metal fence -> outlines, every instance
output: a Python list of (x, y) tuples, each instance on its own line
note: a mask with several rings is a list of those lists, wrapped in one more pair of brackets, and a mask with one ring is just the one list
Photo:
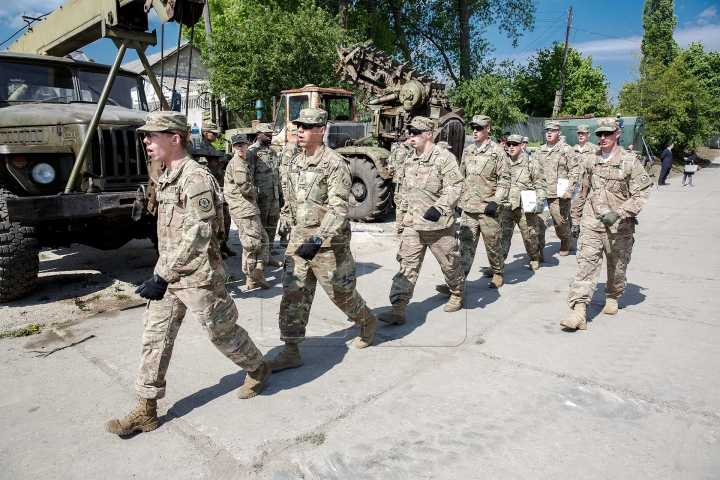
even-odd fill
[(510, 132), (510, 134), (518, 134), (528, 138), (530, 142), (539, 141), (543, 141), (545, 137), (544, 134), (544, 127), (545, 119), (542, 117), (528, 117), (526, 123), (517, 123), (513, 125), (508, 125), (504, 127), (504, 132)]

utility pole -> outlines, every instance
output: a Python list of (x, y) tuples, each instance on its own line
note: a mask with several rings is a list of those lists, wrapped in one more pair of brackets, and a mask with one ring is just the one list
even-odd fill
[(556, 116), (559, 112), (561, 108), (564, 85), (566, 65), (568, 53), (569, 39), (569, 34), (571, 26), (572, 12), (572, 6), (570, 6), (568, 12), (564, 53), (564, 56), (562, 65), (560, 86), (555, 98), (552, 116)]
[[(212, 50), (211, 45), (212, 41), (211, 37), (212, 31), (210, 15), (209, 8), (209, 0), (206, 0), (203, 11), (204, 19), (204, 23), (206, 35), (206, 43), (208, 51), (208, 55), (212, 57)], [(211, 120), (213, 123), (217, 123), (216, 106), (216, 100), (214, 96), (215, 95), (211, 95)]]

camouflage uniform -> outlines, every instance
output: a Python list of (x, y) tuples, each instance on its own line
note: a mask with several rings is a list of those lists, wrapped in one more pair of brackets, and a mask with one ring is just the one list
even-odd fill
[(255, 185), (259, 190), (257, 201), (260, 212), (260, 217), (271, 246), (274, 242), (280, 213), (279, 201), (280, 195), (279, 163), (277, 154), (271, 146), (264, 146), (257, 141), (247, 150), (246, 160), (252, 172)]
[[(288, 171), (293, 159), (302, 153), (302, 149), (297, 143), (290, 141), (284, 147), (280, 155), (280, 163), (279, 172), (281, 187), (281, 196), (284, 196), (287, 189), (287, 185)], [(278, 235), (285, 237), (289, 235), (291, 230), (291, 223), (289, 217), (289, 206), (287, 201), (284, 201), (280, 210), (280, 216), (278, 230)]]
[(402, 233), (403, 229), (402, 222), (402, 218), (405, 213), (401, 208), (403, 198), (402, 191), (402, 183), (405, 171), (405, 164), (408, 158), (412, 155), (413, 149), (404, 141), (400, 142), (395, 142), (392, 144), (390, 154), (388, 158), (388, 169), (394, 185), (394, 200), (396, 207), (396, 229), (398, 233)]
[[(403, 230), (397, 260), (400, 264), (400, 271), (394, 276), (390, 294), (390, 302), (394, 305), (399, 301), (410, 303), (426, 251), (430, 249), (440, 266), (450, 293), (460, 297), (464, 297), (465, 285), (465, 276), (460, 266), (460, 252), (454, 230), (454, 211), (461, 193), (463, 178), (454, 155), (445, 149), (433, 145), (421, 155), (415, 150), (406, 162), (402, 188), (403, 193), (401, 211), (407, 212), (402, 217)], [(435, 223), (423, 217), (431, 207), (435, 207), (441, 214), (440, 219)], [(412, 122), (427, 120), (417, 116)], [(435, 126), (429, 125), (423, 130), (432, 130)]]
[[(158, 213), (158, 241), (159, 259), (154, 272), (168, 282), (168, 289), (161, 301), (149, 301), (143, 317), (144, 331), (142, 342), (141, 364), (135, 387), (140, 397), (152, 399), (164, 398), (165, 392), (165, 378), (176, 336), (187, 310), (190, 309), (206, 331), (215, 346), (234, 363), (251, 372), (257, 369), (263, 362), (262, 356), (244, 329), (237, 325), (238, 312), (234, 302), (225, 289), (227, 269), (220, 255), (219, 241), (223, 234), (222, 197), (219, 185), (206, 169), (187, 156), (173, 171), (168, 170), (161, 176), (157, 187)], [(156, 118), (162, 123), (164, 112), (148, 117), (148, 125)]]
[[(521, 204), (521, 190), (535, 190), (538, 205), (542, 205), (546, 196), (546, 183), (541, 164), (523, 151), (516, 160), (510, 159), (510, 188), (508, 201), (510, 208), (504, 208), (502, 214), (502, 242), (503, 258), (506, 259), (509, 251), (515, 225), (517, 224), (521, 233), (526, 251), (532, 261), (538, 260), (539, 248), (537, 236), (537, 214), (533, 212), (525, 212)], [(509, 141), (516, 141), (522, 138), (514, 139), (512, 134)]]
[[(465, 179), (465, 183), (459, 205), (462, 210), (459, 238), (460, 242), (461, 264), (466, 276), (469, 274), (476, 252), (480, 234), (482, 235), (491, 269), (494, 274), (503, 276), (504, 260), (502, 248), (502, 228), (501, 223), (503, 204), (507, 203), (510, 187), (509, 158), (504, 149), (491, 140), (480, 148), (474, 144), (467, 146), (463, 152), (460, 168)], [(483, 214), (487, 205), (494, 201), (498, 206), (494, 217)]]
[[(207, 168), (213, 175), (221, 187), (223, 187), (226, 167), (223, 157), (215, 158), (209, 160), (205, 157), (198, 157), (196, 161)], [(221, 243), (221, 249), (227, 243), (230, 234), (232, 221), (228, 204), (224, 202), (223, 207), (224, 228), (225, 234), (224, 239)], [(202, 127), (202, 132), (212, 132), (219, 136), (221, 132), (215, 124), (210, 122), (203, 122)], [(214, 146), (203, 137), (199, 145), (200, 149), (216, 150)]]
[[(570, 229), (571, 225), (570, 213), (571, 203), (571, 197), (574, 192), (578, 175), (578, 164), (573, 148), (563, 141), (558, 141), (551, 151), (545, 143), (533, 153), (534, 158), (540, 162), (544, 170), (547, 186), (547, 194), (548, 210), (542, 214), (539, 220), (539, 233), (538, 238), (541, 252), (546, 245), (545, 234), (549, 217), (552, 216), (556, 234), (561, 241), (571, 243)], [(568, 188), (564, 198), (558, 198), (557, 191), (557, 182), (558, 178), (568, 179)], [(560, 129), (559, 123), (549, 122), (547, 126)]]
[[(289, 344), (297, 344), (304, 339), (317, 282), (333, 302), (351, 319), (362, 326), (375, 318), (356, 288), (356, 266), (350, 247), (351, 228), (347, 218), (351, 179), (351, 174), (348, 161), (326, 146), (320, 146), (313, 157), (308, 157), (304, 150), (289, 166), (285, 195), (292, 229), (286, 254), (282, 280), (283, 294), (280, 306), (279, 323), (282, 340)], [(322, 246), (312, 260), (306, 260), (293, 253), (311, 237), (320, 237), (323, 241)], [(320, 115), (318, 109), (302, 109), (299, 120), (309, 124), (325, 124), (328, 114)]]
[(260, 211), (256, 202), (258, 190), (254, 185), (252, 175), (246, 161), (236, 154), (229, 163), (225, 175), (225, 197), (230, 207), (230, 213), (237, 226), (241, 244), (243, 249), (242, 258), (243, 271), (247, 276), (255, 269), (258, 263), (267, 263), (269, 256), (269, 243), (266, 232), (263, 228), (260, 219)]
[[(593, 157), (585, 156), (579, 169), (579, 190), (572, 207), (573, 224), (580, 225), (577, 252), (578, 272), (570, 285), (568, 303), (571, 309), (577, 304), (589, 304), (598, 281), (604, 252), (607, 264), (607, 280), (605, 291), (607, 297), (616, 299), (624, 293), (626, 286), (626, 270), (630, 259), (633, 243), (634, 219), (648, 200), (652, 181), (643, 167), (640, 158), (619, 146), (611, 157), (604, 161), (600, 148)], [(596, 217), (612, 212), (619, 214), (619, 219), (609, 228)], [(598, 119), (598, 128), (617, 128), (616, 119)]]

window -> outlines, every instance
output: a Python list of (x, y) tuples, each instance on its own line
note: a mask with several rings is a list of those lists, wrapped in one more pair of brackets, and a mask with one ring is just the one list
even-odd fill
[(62, 103), (69, 103), (76, 100), (76, 95), (73, 83), (72, 71), (68, 68), (60, 66), (48, 66), (9, 62), (0, 62), (0, 101), (11, 103), (37, 103), (41, 102)]
[[(111, 90), (108, 100), (108, 105), (114, 105), (137, 110), (147, 111), (148, 109), (144, 94), (142, 81), (138, 78), (126, 75), (118, 75)], [(79, 79), (81, 96), (80, 101), (97, 103), (108, 76), (108, 72), (84, 70), (79, 70)]]
[(344, 121), (353, 120), (354, 116), (352, 110), (351, 98), (347, 97), (331, 97), (325, 96), (324, 99), (325, 108), (328, 113), (328, 119), (332, 121)]
[(279, 103), (275, 122), (274, 129), (274, 134), (279, 134), (286, 125), (286, 109), (287, 97), (283, 95)]
[(294, 96), (289, 96), (289, 119), (290, 121), (294, 120), (298, 118), (300, 114), (300, 110), (308, 107), (309, 99), (307, 95), (296, 95)]

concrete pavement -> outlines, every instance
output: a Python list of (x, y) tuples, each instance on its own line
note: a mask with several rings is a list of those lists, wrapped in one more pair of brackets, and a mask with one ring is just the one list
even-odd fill
[[(615, 317), (602, 314), (604, 275), (590, 307), (588, 331), (566, 332), (558, 324), (569, 312), (565, 299), (576, 265), (575, 256), (557, 257), (559, 241), (550, 233), (547, 261), (536, 273), (529, 270), (519, 233), (514, 236), (504, 285), (499, 291), (488, 288), (478, 269), (488, 264), (481, 249), (469, 279), (466, 309), (449, 315), (441, 311), (446, 298), (433, 290), (443, 280), (437, 263), (429, 252), (404, 326), (379, 325), (374, 346), (361, 351), (351, 346), (357, 330), (318, 288), (306, 341), (301, 346), (305, 366), (273, 375), (261, 396), (240, 402), (234, 394), (246, 375), (215, 350), (191, 315), (179, 333), (167, 379), (168, 396), (159, 402), (162, 426), (153, 432), (120, 438), (104, 431), (103, 422), (125, 415), (135, 404), (134, 382), (139, 358), (142, 307), (100, 315), (29, 338), (0, 340), (0, 454), (3, 478), (85, 478), (114, 477), (320, 479), (533, 477), (538, 478), (717, 478), (720, 470), (720, 298), (716, 294), (720, 279), (720, 257), (713, 245), (720, 234), (720, 161), (697, 173), (695, 188), (681, 188), (678, 179), (653, 191), (641, 215), (628, 276), (628, 287)], [(360, 291), (377, 313), (389, 307), (388, 292), (396, 267), (397, 240), (360, 223), (353, 239)], [(230, 284), (241, 314), (241, 322), (264, 353), (273, 357), (280, 349), (276, 317), (280, 299), (279, 270), (273, 271), (271, 290), (247, 293)], [(44, 357), (32, 351), (46, 352), (84, 340)], [(229, 265), (238, 273), (237, 256)]]

